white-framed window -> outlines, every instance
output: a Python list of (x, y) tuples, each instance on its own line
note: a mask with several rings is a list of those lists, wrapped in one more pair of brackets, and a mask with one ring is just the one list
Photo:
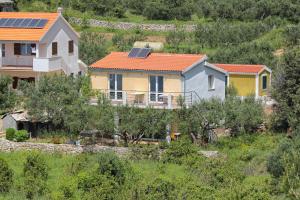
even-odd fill
[(2, 57), (5, 57), (5, 44), (1, 44), (1, 53)]
[(122, 100), (123, 96), (122, 87), (122, 74), (110, 74), (109, 77), (109, 83), (110, 95), (110, 99), (115, 100)]
[(215, 88), (215, 79), (214, 75), (208, 75), (208, 90), (214, 90)]
[(150, 101), (153, 102), (163, 102), (163, 95), (164, 81), (163, 76), (150, 76), (149, 81), (150, 79)]
[(262, 89), (265, 90), (268, 88), (268, 79), (267, 75), (263, 75), (262, 78)]

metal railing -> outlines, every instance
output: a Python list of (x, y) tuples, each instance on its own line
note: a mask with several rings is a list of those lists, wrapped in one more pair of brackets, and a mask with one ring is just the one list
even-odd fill
[[(155, 93), (148, 91), (123, 90), (117, 90), (119, 91), (111, 90), (98, 90), (100, 94), (104, 95), (108, 99), (110, 100), (112, 105), (123, 105), (134, 106), (142, 108), (150, 107), (164, 109), (175, 109), (180, 108), (184, 103), (187, 107), (191, 106), (193, 102), (193, 98), (196, 99), (194, 92), (171, 92)], [(93, 98), (91, 101), (91, 104), (97, 104), (97, 98)]]

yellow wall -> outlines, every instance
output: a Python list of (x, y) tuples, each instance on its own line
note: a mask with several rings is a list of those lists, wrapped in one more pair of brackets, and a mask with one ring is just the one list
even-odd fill
[[(268, 95), (266, 94), (270, 91), (271, 81), (270, 73), (269, 72), (265, 70), (265, 71), (262, 72), (259, 76), (259, 96), (263, 96)], [(267, 77), (267, 89), (265, 90), (262, 89), (262, 76), (263, 76), (266, 75)]]
[(256, 83), (256, 76), (254, 75), (242, 75), (230, 74), (229, 77), (229, 84), (234, 86), (237, 90), (238, 94), (238, 96), (242, 96), (255, 95)]
[[(178, 75), (172, 74), (154, 74), (138, 72), (127, 72), (119, 73), (119, 72), (116, 74), (122, 74), (123, 76), (123, 90), (144, 91), (149, 91), (149, 76), (152, 75), (160, 75), (164, 77), (164, 92), (170, 92), (174, 93), (176, 92), (180, 93), (182, 91), (181, 84), (181, 77), (178, 73)], [(116, 72), (92, 72), (91, 75), (92, 88), (94, 89), (101, 90), (107, 90), (109, 89), (108, 82), (109, 74), (114, 73)]]

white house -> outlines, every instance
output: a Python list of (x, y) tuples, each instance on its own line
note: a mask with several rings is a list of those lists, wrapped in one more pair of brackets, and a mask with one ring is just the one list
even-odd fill
[(57, 13), (36, 13), (14, 12), (0, 12), (0, 75), (8, 75), (13, 77), (14, 81), (13, 87), (16, 87), (19, 79), (31, 81), (36, 81), (41, 75), (56, 73), (63, 73), (69, 75), (81, 75), (85, 70), (82, 64), (78, 59), (78, 48), (79, 36), (62, 16), (60, 8)]

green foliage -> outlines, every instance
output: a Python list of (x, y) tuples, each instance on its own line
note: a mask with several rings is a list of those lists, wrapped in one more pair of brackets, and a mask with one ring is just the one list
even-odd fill
[[(28, 111), (28, 114), (34, 119), (43, 122), (47, 122), (52, 124), (59, 129), (69, 130), (72, 133), (78, 133), (85, 128), (88, 124), (89, 107), (86, 105), (88, 101), (87, 90), (85, 82), (81, 80), (88, 77), (77, 78), (75, 79), (71, 77), (63, 76), (56, 76), (47, 76), (41, 77), (38, 83), (38, 87), (32, 84), (27, 84), (23, 86), (24, 95), (26, 99), (25, 103), (25, 107)], [(82, 88), (84, 85), (84, 91)]]
[(167, 200), (176, 199), (175, 185), (172, 182), (164, 180), (160, 178), (158, 178), (153, 181), (153, 182), (149, 184), (146, 188), (145, 195), (146, 193), (146, 199), (152, 200), (159, 199), (163, 199)]
[(74, 0), (69, 2), (71, 2), (71, 7), (74, 9), (82, 11), (80, 12), (91, 11), (97, 15), (104, 16), (123, 17), (125, 13), (125, 9), (121, 0), (109, 0), (111, 1), (103, 0), (93, 0), (83, 1), (85, 2), (78, 0)]
[(291, 46), (295, 45), (299, 45), (300, 43), (300, 23), (297, 25), (290, 25), (286, 27), (284, 33), (286, 40), (287, 44)]
[(137, 160), (147, 160), (145, 159), (154, 160), (159, 160), (160, 152), (159, 147), (156, 145), (134, 145), (130, 147), (130, 159)]
[(299, 144), (300, 138), (299, 136), (293, 140), (283, 141), (278, 148), (269, 158), (267, 168), (268, 166), (268, 171), (272, 174), (274, 178), (279, 184), (276, 189), (290, 199), (299, 199), (300, 195), (300, 158), (300, 146)]
[(230, 128), (233, 135), (235, 135), (241, 132), (252, 133), (256, 131), (262, 123), (264, 118), (263, 109), (263, 108), (260, 102), (256, 100), (253, 96), (248, 97), (243, 100), (237, 97), (232, 96), (234, 97), (228, 97), (225, 102), (224, 106), (225, 114), (225, 124), (226, 128)]
[(81, 173), (78, 177), (78, 189), (82, 190), (83, 192), (82, 198), (85, 199), (113, 199), (114, 193), (116, 188), (116, 184), (113, 179), (110, 178), (104, 175), (99, 174), (95, 174)]
[(289, 49), (285, 54), (282, 62), (280, 63), (280, 67), (275, 75), (275, 79), (273, 83), (273, 96), (279, 104), (278, 107), (277, 120), (283, 124), (287, 123), (297, 134), (297, 130), (300, 130), (299, 121), (300, 109), (300, 100), (299, 102), (300, 97), (299, 93), (300, 89), (299, 80), (300, 68), (299, 70), (300, 60), (300, 50), (299, 46), (294, 48)]
[(119, 184), (123, 184), (125, 180), (126, 176), (126, 172), (127, 168), (126, 164), (128, 164), (121, 160), (118, 156), (113, 153), (101, 153), (98, 158), (99, 160), (99, 166), (98, 170), (99, 174), (107, 176), (107, 177), (112, 179), (115, 181)]
[(12, 84), (12, 80), (11, 78), (6, 76), (0, 75), (0, 114), (3, 112), (9, 111), (14, 108), (17, 98), (16, 94), (15, 93), (12, 89), (10, 85)]
[(9, 140), (13, 141), (15, 137), (16, 130), (13, 128), (10, 128), (6, 129), (5, 133), (6, 131), (6, 139)]
[(168, 162), (180, 164), (183, 163), (183, 160), (190, 156), (197, 154), (197, 147), (192, 144), (191, 140), (186, 137), (182, 137), (177, 141), (171, 143), (169, 147), (162, 155), (162, 159), (164, 162)]
[(44, 157), (40, 153), (36, 152), (32, 152), (32, 154), (28, 155), (23, 169), (24, 181), (23, 189), (26, 195), (26, 198), (31, 199), (33, 199), (36, 195), (40, 195), (44, 194), (47, 188), (47, 186), (46, 182), (48, 178), (48, 167), (46, 164)]
[(272, 66), (272, 65), (276, 60), (273, 54), (274, 50), (272, 46), (269, 43), (265, 42), (257, 42), (253, 41), (255, 42), (249, 42), (243, 43), (233, 48), (232, 47), (226, 48), (221, 48), (216, 51), (216, 53), (211, 56), (211, 58), (212, 62), (219, 63), (219, 62), (224, 63), (237, 63), (258, 64), (263, 63), (268, 66)]
[(14, 138), (17, 142), (23, 142), (29, 139), (29, 133), (25, 130), (20, 130), (16, 131)]
[(85, 63), (89, 65), (102, 58), (107, 54), (107, 42), (103, 35), (98, 33), (84, 31), (81, 34), (79, 45), (79, 56), (81, 60)]
[(252, 40), (260, 36), (270, 30), (272, 27), (267, 24), (262, 22), (248, 23), (232, 23), (221, 20), (218, 20), (217, 22), (206, 24), (201, 24), (203, 23), (198, 24), (195, 34), (195, 38), (198, 43), (205, 47), (215, 47), (235, 45), (239, 44), (243, 42), (247, 42)]
[(7, 163), (4, 159), (0, 158), (0, 193), (5, 193), (9, 192), (13, 185), (13, 173), (12, 169), (10, 169)]

